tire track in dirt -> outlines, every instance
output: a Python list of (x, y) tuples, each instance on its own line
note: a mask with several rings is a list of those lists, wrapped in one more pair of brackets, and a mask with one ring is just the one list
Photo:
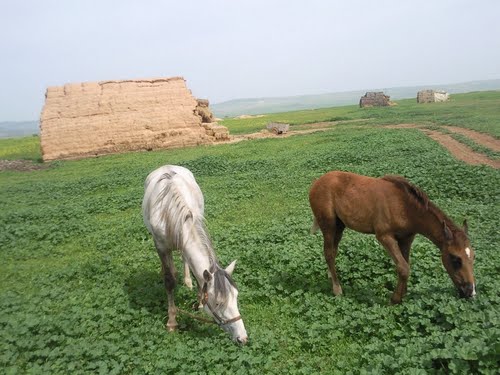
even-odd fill
[(500, 140), (493, 137), (487, 134), (482, 133), (472, 130), (464, 128), (453, 126), (444, 126), (444, 128), (452, 132), (460, 134), (465, 136), (471, 139), (478, 144), (496, 152), (500, 152)]
[(494, 160), (487, 157), (486, 155), (475, 152), (470, 148), (462, 143), (454, 139), (451, 135), (442, 133), (435, 131), (423, 129), (419, 129), (431, 138), (435, 140), (448, 150), (456, 159), (460, 160), (472, 165), (479, 165), (484, 164), (496, 169), (500, 169), (500, 160)]
[[(454, 139), (451, 135), (432, 130), (426, 129), (416, 124), (400, 124), (398, 125), (391, 125), (385, 126), (386, 128), (397, 129), (405, 129), (414, 128), (421, 131), (444, 147), (457, 159), (463, 161), (468, 164), (475, 165), (479, 165), (483, 164), (496, 169), (500, 169), (500, 160), (494, 160), (483, 154), (474, 151), (466, 145)], [(451, 126), (443, 126), (446, 130), (466, 136), (476, 143), (493, 151), (500, 151), (500, 141), (491, 136), (468, 129)]]
[[(382, 127), (392, 129), (418, 129), (445, 148), (457, 159), (472, 165), (479, 165), (483, 164), (496, 169), (500, 169), (500, 160), (494, 160), (483, 154), (476, 152), (466, 145), (456, 140), (449, 134), (442, 133), (438, 131), (427, 129), (421, 125), (409, 123), (404, 124), (388, 125)], [(338, 123), (336, 122), (320, 122), (305, 125), (309, 129), (293, 130), (281, 135), (266, 131), (256, 133), (234, 136), (228, 143), (238, 142), (244, 140), (250, 140), (266, 138), (285, 138), (290, 136), (330, 130)], [(500, 152), (500, 140), (486, 134), (467, 129), (454, 126), (443, 126), (443, 128), (452, 133), (456, 133), (465, 136), (480, 145), (496, 152)], [(352, 120), (355, 122), (360, 120)]]

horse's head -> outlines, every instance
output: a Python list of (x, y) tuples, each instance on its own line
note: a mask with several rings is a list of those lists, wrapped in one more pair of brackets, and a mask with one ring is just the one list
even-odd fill
[(233, 261), (225, 270), (221, 268), (215, 267), (212, 272), (205, 270), (203, 274), (204, 280), (204, 284), (202, 289), (203, 295), (202, 301), (205, 311), (213, 316), (216, 323), (225, 331), (231, 335), (232, 339), (240, 344), (245, 344), (248, 339), (244, 324), (239, 312), (237, 303), (238, 291), (234, 282), (231, 277), (236, 261)]
[(474, 297), (476, 294), (475, 282), (473, 272), (473, 266), (475, 254), (470, 244), (467, 234), (467, 224), (464, 220), (464, 230), (452, 231), (443, 222), (444, 237), (445, 241), (442, 250), (442, 261), (444, 266), (458, 290), (461, 297)]

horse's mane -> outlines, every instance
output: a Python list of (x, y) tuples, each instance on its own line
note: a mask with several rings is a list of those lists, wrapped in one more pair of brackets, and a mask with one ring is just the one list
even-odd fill
[(430, 200), (425, 192), (410, 182), (402, 176), (392, 175), (387, 175), (381, 178), (392, 183), (401, 190), (405, 192), (410, 199), (416, 204), (418, 208), (422, 209), (431, 213), (435, 215), (440, 222), (444, 221), (451, 230), (460, 230), (446, 214), (440, 209)]
[(394, 175), (386, 175), (381, 179), (391, 182), (396, 185), (399, 189), (403, 191), (415, 201), (420, 207), (425, 208), (425, 210), (429, 209), (429, 205), (430, 201), (426, 193), (416, 186), (404, 178), (400, 176)]
[(223, 306), (228, 300), (229, 289), (225, 281), (236, 288), (236, 286), (230, 275), (220, 266), (207, 230), (204, 216), (202, 214), (193, 212), (185, 203), (184, 199), (173, 179), (176, 174), (174, 171), (169, 173), (165, 173), (159, 178), (158, 182), (162, 180), (168, 180), (161, 192), (158, 196), (155, 205), (161, 205), (161, 213), (162, 219), (166, 225), (166, 232), (167, 238), (171, 239), (173, 246), (182, 252), (186, 240), (185, 236), (193, 233), (185, 233), (182, 229), (185, 222), (191, 219), (193, 224), (191, 229), (199, 238), (203, 249), (206, 253), (209, 259), (210, 265), (210, 272), (213, 273), (214, 279), (215, 298), (220, 300)]

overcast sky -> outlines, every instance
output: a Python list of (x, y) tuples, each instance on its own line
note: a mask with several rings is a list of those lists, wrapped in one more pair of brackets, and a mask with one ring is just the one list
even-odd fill
[(0, 0), (0, 121), (38, 120), (44, 101), (46, 87), (73, 82), (177, 76), (183, 76), (195, 96), (208, 99), (213, 103), (239, 98), (317, 94), (362, 89), (447, 83), (500, 78), (500, 0), (364, 0), (254, 0), (250, 1), (224, 0), (115, 0)]

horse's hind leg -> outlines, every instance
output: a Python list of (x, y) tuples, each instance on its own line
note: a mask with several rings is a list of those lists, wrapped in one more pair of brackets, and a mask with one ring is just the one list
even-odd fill
[(176, 285), (175, 272), (175, 268), (174, 264), (171, 250), (160, 250), (157, 246), (158, 253), (161, 261), (165, 287), (166, 288), (168, 307), (168, 320), (166, 325), (168, 331), (174, 331), (178, 325), (176, 321), (176, 315), (177, 311), (174, 300), (174, 290)]
[(345, 225), (337, 218), (332, 220), (327, 224), (324, 222), (320, 224), (324, 239), (324, 255), (328, 268), (329, 274), (331, 277), (333, 294), (337, 296), (342, 294), (342, 289), (337, 275), (335, 262), (338, 250), (338, 246), (342, 236)]

